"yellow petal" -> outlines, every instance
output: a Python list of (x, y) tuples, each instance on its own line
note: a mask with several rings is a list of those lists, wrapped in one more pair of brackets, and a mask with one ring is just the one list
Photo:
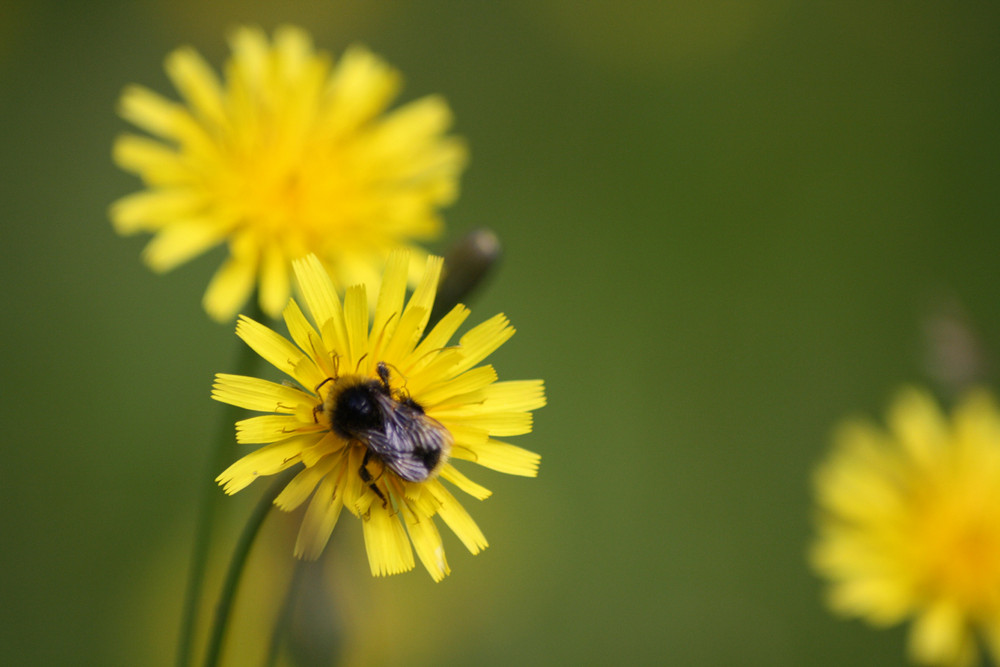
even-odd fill
[(274, 34), (273, 45), (273, 51), (280, 61), (283, 76), (288, 79), (294, 79), (311, 57), (313, 52), (313, 46), (311, 38), (305, 31), (298, 27), (286, 24), (277, 27)]
[(975, 663), (976, 650), (962, 613), (950, 604), (937, 604), (918, 616), (915, 620), (909, 636), (909, 653), (915, 661), (927, 664), (943, 664), (965, 667)]
[(947, 437), (947, 424), (939, 408), (928, 393), (914, 389), (908, 389), (900, 393), (890, 410), (887, 422), (903, 448), (916, 463), (925, 467), (934, 466), (937, 458), (936, 453), (942, 446)]
[(436, 582), (440, 581), (450, 573), (440, 535), (431, 516), (418, 516), (404, 505), (401, 510), (411, 540), (417, 555), (421, 562)]
[(293, 269), (308, 310), (317, 326), (324, 335), (324, 341), (329, 349), (340, 351), (347, 351), (347, 338), (343, 320), (343, 310), (329, 275), (319, 260), (314, 254), (293, 262)]
[[(367, 374), (364, 369), (358, 367), (359, 363), (368, 352), (368, 302), (364, 285), (356, 285), (349, 288), (345, 294), (344, 307), (345, 322), (349, 349), (349, 370)], [(366, 359), (366, 364), (371, 366), (378, 360)]]
[(273, 502), (284, 511), (292, 511), (298, 508), (312, 493), (319, 482), (328, 475), (337, 476), (338, 472), (335, 470), (341, 459), (334, 457), (329, 457), (312, 467), (306, 467), (293, 477)]
[(546, 405), (546, 400), (543, 380), (525, 380), (523, 381), (511, 381), (497, 382), (482, 390), (483, 399), (481, 405), (482, 411), (528, 411), (538, 409)]
[(315, 403), (315, 398), (296, 388), (256, 378), (243, 376), (219, 373), (213, 386), (212, 395), (213, 399), (250, 410), (288, 414), (296, 412), (300, 405), (310, 406)]
[(446, 464), (441, 470), (439, 474), (441, 478), (453, 484), (464, 492), (479, 500), (484, 500), (493, 494), (490, 490), (470, 480), (450, 464)]
[(418, 326), (418, 337), (423, 334), (425, 328), (431, 312), (439, 281), (443, 264), (443, 258), (436, 256), (428, 256), (425, 271), (407, 305), (405, 310), (418, 309), (423, 309), (425, 313)]
[(441, 378), (450, 378), (470, 369), (496, 349), (514, 334), (514, 329), (508, 326), (507, 318), (500, 314), (473, 328), (461, 338), (458, 346), (449, 347), (443, 350), (430, 362), (413, 374), (413, 393), (426, 391), (426, 383), (433, 385)]
[(420, 331), (427, 318), (427, 312), (421, 308), (407, 308), (404, 312), (390, 339), (385, 346), (381, 354), (382, 358), (393, 363), (407, 357), (419, 340)]
[[(454, 439), (452, 455), (457, 458), (463, 458), (475, 461), (475, 448), (486, 443), (490, 437), (487, 430), (458, 421), (453, 421), (443, 417), (438, 419), (448, 430)], [(456, 450), (465, 449), (465, 454), (459, 455)]]
[(237, 442), (241, 444), (259, 444), (276, 442), (303, 432), (303, 428), (312, 428), (312, 424), (304, 424), (294, 415), (261, 415), (236, 422)]
[(408, 274), (410, 255), (407, 251), (396, 250), (391, 253), (387, 263), (380, 290), (372, 324), (372, 343), (371, 347), (373, 356), (380, 359), (380, 353), (384, 345), (389, 341), (402, 313)]
[(342, 496), (334, 480), (328, 476), (320, 484), (303, 518), (297, 538), (294, 550), (295, 556), (308, 560), (313, 560), (317, 559), (325, 547), (336, 524), (343, 506)]
[(299, 462), (299, 455), (304, 443), (316, 436), (304, 436), (267, 445), (241, 458), (231, 465), (217, 477), (215, 481), (222, 485), (226, 493), (231, 495), (241, 490), (261, 476), (272, 475), (291, 467)]
[(313, 357), (322, 356), (316, 346), (320, 342), (318, 334), (305, 317), (295, 300), (291, 299), (282, 314), (290, 335), (298, 347)]
[(462, 336), (460, 340), (463, 355), (454, 372), (460, 372), (472, 367), (477, 364), (498, 348), (515, 333), (515, 329), (509, 325), (507, 318), (503, 314), (499, 314), (475, 327)]
[(417, 390), (420, 378), (415, 378), (414, 388), (412, 389), (414, 397), (426, 408), (443, 404), (450, 405), (450, 399), (454, 399), (458, 404), (463, 404), (462, 397), (466, 394), (486, 387), (497, 380), (496, 370), (491, 365), (484, 365), (473, 369), (443, 382), (437, 383), (425, 389)]
[[(886, 627), (899, 623), (912, 612), (912, 600), (910, 591), (878, 575), (860, 578), (852, 575), (850, 579), (841, 579), (829, 590), (827, 597), (830, 608), (843, 616), (865, 616), (875, 625)], [(855, 571), (858, 561), (856, 553), (844, 560), (843, 555), (816, 549), (812, 555), (814, 563), (819, 571), (832, 573), (836, 571)]]
[(186, 107), (173, 102), (146, 88), (139, 86), (130, 86), (123, 92), (119, 107), (120, 116), (153, 134), (181, 145), (186, 156), (204, 160), (214, 160), (217, 155), (217, 149), (211, 137), (205, 133), (204, 128), (195, 120)]
[(207, 121), (218, 127), (225, 124), (225, 113), (223, 108), (221, 84), (214, 72), (199, 54), (191, 47), (182, 47), (171, 53), (167, 58), (165, 68), (174, 85), (191, 107), (196, 111), (203, 122)]
[(458, 304), (438, 322), (413, 351), (404, 362), (408, 373), (417, 371), (431, 362), (439, 351), (446, 346), (448, 342), (470, 313), (469, 309), (462, 304)]
[(120, 167), (131, 172), (141, 174), (146, 184), (188, 187), (193, 175), (187, 162), (175, 149), (153, 139), (130, 134), (123, 134), (114, 141), (112, 156), (115, 163)]
[[(424, 154), (427, 147), (436, 145), (438, 136), (444, 132), (452, 123), (452, 113), (444, 99), (437, 95), (429, 95), (401, 106), (385, 116), (382, 122), (373, 131), (368, 149), (382, 155), (391, 155), (401, 152)], [(400, 174), (402, 176), (412, 176), (413, 172)]]
[(344, 440), (327, 429), (323, 429), (323, 437), (315, 442), (312, 446), (304, 448), (302, 452), (302, 461), (308, 467), (316, 465), (325, 458), (338, 454), (342, 456), (342, 452), (347, 444)]
[(469, 448), (471, 452), (458, 447), (453, 448), (452, 454), (454, 458), (466, 459), (488, 468), (509, 474), (531, 477), (536, 477), (541, 457), (536, 453), (496, 440), (490, 439), (485, 443)]
[(152, 231), (178, 219), (190, 219), (195, 212), (205, 206), (206, 200), (204, 196), (188, 188), (178, 187), (144, 191), (131, 194), (116, 201), (111, 206), (110, 215), (116, 231), (121, 234), (130, 234), (139, 231)]
[(279, 370), (294, 378), (308, 389), (314, 388), (323, 378), (309, 356), (282, 336), (265, 326), (245, 316), (239, 315), (235, 333), (263, 358)]
[(212, 278), (203, 298), (203, 306), (208, 314), (214, 319), (221, 322), (230, 319), (242, 305), (246, 303), (253, 289), (257, 265), (254, 260), (232, 256), (220, 267)]
[(161, 273), (168, 271), (213, 247), (221, 243), (228, 234), (229, 229), (218, 224), (218, 219), (213, 217), (201, 217), (176, 220), (161, 230), (144, 249), (143, 258), (148, 266), (155, 271)]
[(329, 134), (335, 135), (351, 131), (386, 108), (399, 89), (400, 75), (362, 46), (354, 45), (346, 50), (339, 60), (331, 78), (327, 93), (326, 109), (330, 111), (323, 121)]
[(525, 434), (531, 432), (533, 423), (532, 414), (527, 412), (495, 412), (466, 416), (452, 419), (460, 420), (463, 424), (479, 428), (489, 432), (490, 436), (513, 436)]
[(292, 299), (283, 312), (283, 316), (290, 335), (298, 347), (306, 353), (302, 361), (308, 361), (307, 374), (299, 379), (305, 388), (315, 391), (318, 385), (325, 379), (336, 375), (331, 355), (319, 335), (304, 316), (296, 302)]
[(387, 509), (376, 503), (372, 505), (368, 514), (362, 517), (363, 533), (371, 571), (374, 576), (382, 576), (400, 573), (412, 569), (415, 564), (409, 539), (399, 519)]
[(131, 85), (126, 88), (122, 95), (119, 106), (119, 112), (122, 117), (130, 122), (155, 135), (170, 139), (180, 139), (183, 134), (182, 127), (191, 124), (191, 120), (183, 106), (169, 100), (147, 88), (135, 85)]
[(457, 536), (471, 553), (476, 554), (488, 546), (486, 539), (475, 522), (457, 500), (438, 482), (434, 481), (427, 484), (428, 489), (440, 504), (437, 513)]
[[(233, 56), (229, 64), (232, 68), (231, 77), (245, 85), (249, 82), (262, 82), (267, 80), (268, 50), (268, 42), (266, 34), (259, 27), (241, 26), (232, 32), (229, 37), (230, 46)], [(246, 92), (258, 92), (254, 90)]]
[(274, 244), (263, 248), (259, 282), (261, 309), (269, 316), (275, 319), (289, 302), (290, 286), (287, 260), (282, 250)]

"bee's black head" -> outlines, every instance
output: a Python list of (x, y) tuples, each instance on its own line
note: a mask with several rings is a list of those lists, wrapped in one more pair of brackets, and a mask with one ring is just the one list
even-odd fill
[(377, 401), (377, 393), (382, 391), (380, 384), (374, 381), (360, 384), (344, 389), (337, 398), (332, 412), (331, 425), (334, 431), (339, 435), (347, 439), (360, 437), (366, 432), (382, 429), (384, 425), (383, 416), (380, 406)]

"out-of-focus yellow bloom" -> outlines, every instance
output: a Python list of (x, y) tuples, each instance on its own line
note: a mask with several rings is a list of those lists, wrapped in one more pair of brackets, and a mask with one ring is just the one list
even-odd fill
[(863, 618), (882, 627), (913, 617), (908, 650), (913, 661), (935, 665), (971, 665), (978, 661), (977, 636), (995, 661), (1000, 660), (1000, 414), (992, 396), (983, 390), (967, 394), (948, 419), (926, 393), (910, 389), (900, 394), (889, 411), (887, 432), (865, 422), (846, 423), (837, 434), (834, 451), (817, 473), (818, 535), (810, 556), (815, 569), (829, 581), (829, 605), (839, 614)]
[(117, 138), (112, 155), (119, 166), (142, 177), (147, 188), (112, 204), (110, 216), (118, 233), (151, 232), (155, 235), (144, 251), (145, 262), (156, 271), (167, 271), (219, 244), (228, 243), (229, 257), (213, 277), (202, 302), (210, 315), (220, 321), (233, 317), (257, 285), (262, 311), (275, 318), (288, 301), (292, 260), (314, 252), (339, 284), (375, 283), (391, 249), (438, 236), (442, 227), (437, 209), (454, 201), (467, 155), (462, 141), (444, 135), (453, 119), (445, 102), (437, 96), (427, 96), (384, 114), (401, 86), (399, 74), (361, 46), (350, 47), (334, 65), (328, 53), (314, 50), (308, 34), (294, 27), (279, 27), (271, 44), (263, 31), (243, 26), (230, 36), (232, 52), (221, 81), (199, 54), (187, 46), (172, 52), (166, 60), (166, 70), (184, 102), (178, 104), (140, 86), (127, 87), (120, 101), (121, 116), (159, 139), (129, 134)]
[(237, 441), (250, 444), (267, 443), (230, 466), (217, 479), (231, 495), (259, 478), (299, 465), (303, 466), (274, 502), (289, 512), (311, 497), (295, 545), (295, 555), (313, 560), (321, 554), (344, 507), (361, 520), (372, 573), (378, 576), (406, 571), (415, 566), (411, 545), (435, 581), (450, 573), (434, 518), (439, 516), (473, 554), (488, 545), (478, 527), (441, 480), (481, 500), (491, 492), (463, 475), (451, 462), (462, 459), (509, 474), (536, 476), (540, 456), (495, 438), (531, 432), (533, 411), (546, 403), (541, 380), (498, 382), (493, 366), (477, 365), (515, 333), (503, 315), (498, 315), (467, 331), (455, 345), (448, 342), (468, 315), (468, 309), (459, 304), (424, 336), (442, 265), (440, 258), (430, 256), (422, 279), (404, 308), (409, 256), (403, 251), (391, 254), (371, 324), (365, 286), (349, 287), (342, 305), (326, 272), (314, 255), (292, 263), (313, 323), (309, 323), (293, 299), (283, 313), (293, 343), (259, 323), (241, 316), (236, 333), (262, 357), (295, 380), (298, 385), (278, 384), (256, 378), (218, 374), (212, 395), (216, 400), (269, 414), (250, 418), (237, 423)]

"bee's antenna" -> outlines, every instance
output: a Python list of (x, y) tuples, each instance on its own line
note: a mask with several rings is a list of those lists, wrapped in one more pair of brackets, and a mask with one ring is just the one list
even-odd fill
[(324, 385), (328, 383), (329, 382), (334, 381), (337, 379), (334, 377), (328, 377), (317, 385), (314, 390), (314, 393), (318, 394), (320, 388)]

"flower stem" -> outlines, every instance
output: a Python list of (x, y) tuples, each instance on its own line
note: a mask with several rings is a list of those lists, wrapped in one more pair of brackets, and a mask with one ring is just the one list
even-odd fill
[[(221, 420), (214, 447), (208, 461), (209, 468), (203, 478), (200, 507), (192, 550), (176, 659), (176, 667), (188, 667), (191, 663), (192, 648), (199, 606), (201, 601), (206, 569), (220, 491), (214, 479), (232, 460), (234, 445), (234, 425), (242, 413), (241, 409), (230, 405), (223, 405)], [(241, 375), (252, 376), (260, 358), (251, 348), (240, 341), (239, 350), (234, 372)], [(259, 320), (263, 317), (255, 295), (251, 300), (251, 317)]]
[(296, 560), (294, 569), (281, 610), (278, 615), (272, 635), (268, 651), (267, 659), (264, 663), (265, 667), (273, 667), (277, 661), (285, 635), (292, 618), (299, 587), (303, 578), (307, 562), (300, 560)]
[[(287, 473), (278, 477), (261, 498), (244, 527), (233, 553), (216, 608), (214, 621), (208, 644), (204, 667), (215, 667), (218, 663), (232, 605), (241, 575), (254, 542), (275, 500), (289, 480), (289, 474)], [(294, 469), (288, 472), (298, 472)]]

